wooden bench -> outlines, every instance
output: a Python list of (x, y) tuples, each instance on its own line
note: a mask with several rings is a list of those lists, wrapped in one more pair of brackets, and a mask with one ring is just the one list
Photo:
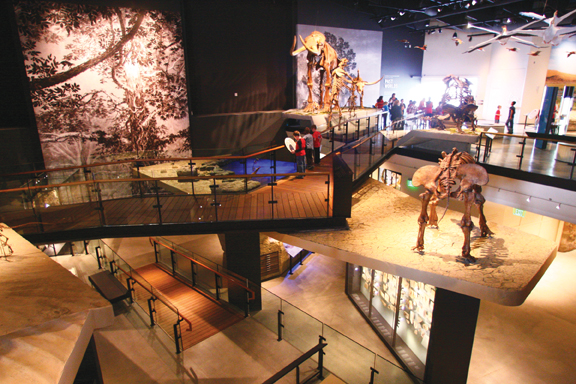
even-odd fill
[(89, 280), (96, 290), (106, 299), (113, 304), (122, 300), (130, 298), (130, 294), (127, 288), (122, 285), (120, 281), (117, 280), (111, 272), (107, 271), (103, 271), (90, 276), (89, 275)]

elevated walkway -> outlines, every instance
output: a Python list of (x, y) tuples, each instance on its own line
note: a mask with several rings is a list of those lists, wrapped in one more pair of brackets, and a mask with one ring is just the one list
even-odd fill
[[(134, 270), (178, 308), (180, 314), (191, 322), (192, 326), (191, 332), (186, 330), (186, 325), (182, 324), (182, 341), (184, 350), (210, 337), (244, 319), (243, 315), (223, 306), (205, 295), (183, 283), (166, 272), (156, 264), (151, 264)], [(159, 326), (168, 328), (173, 324), (171, 312), (165, 307), (159, 307), (157, 311)]]

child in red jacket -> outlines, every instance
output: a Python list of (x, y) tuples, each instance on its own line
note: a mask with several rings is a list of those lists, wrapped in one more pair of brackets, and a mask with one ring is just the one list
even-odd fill
[(317, 127), (313, 124), (311, 128), (313, 140), (314, 154), (314, 163), (319, 165), (320, 161), (320, 153), (322, 141), (322, 137), (321, 133), (317, 131)]

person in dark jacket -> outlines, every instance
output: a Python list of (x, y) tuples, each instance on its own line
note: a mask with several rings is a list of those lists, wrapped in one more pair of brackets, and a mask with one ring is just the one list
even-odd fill
[(391, 119), (393, 125), (393, 129), (399, 129), (400, 125), (399, 121), (403, 120), (402, 119), (402, 111), (399, 100), (395, 100), (393, 105), (390, 109), (390, 113)]

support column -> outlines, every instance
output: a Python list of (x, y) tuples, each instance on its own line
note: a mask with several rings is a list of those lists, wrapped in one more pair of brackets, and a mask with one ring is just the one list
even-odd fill
[[(224, 264), (227, 269), (247, 279), (256, 285), (256, 287), (251, 286), (250, 288), (255, 290), (256, 298), (250, 302), (250, 311), (261, 309), (261, 281), (260, 258), (260, 245), (259, 232), (255, 231), (240, 231), (238, 232), (228, 232), (219, 236), (224, 252)], [(229, 288), (229, 296), (230, 302), (240, 308), (245, 309), (246, 295), (245, 290), (232, 285)]]
[(459, 384), (465, 384), (467, 379), (475, 332), (480, 303), (479, 299), (442, 289), (437, 287), (435, 298), (432, 325), (426, 363), (425, 380), (426, 384), (442, 384), (446, 383)]

